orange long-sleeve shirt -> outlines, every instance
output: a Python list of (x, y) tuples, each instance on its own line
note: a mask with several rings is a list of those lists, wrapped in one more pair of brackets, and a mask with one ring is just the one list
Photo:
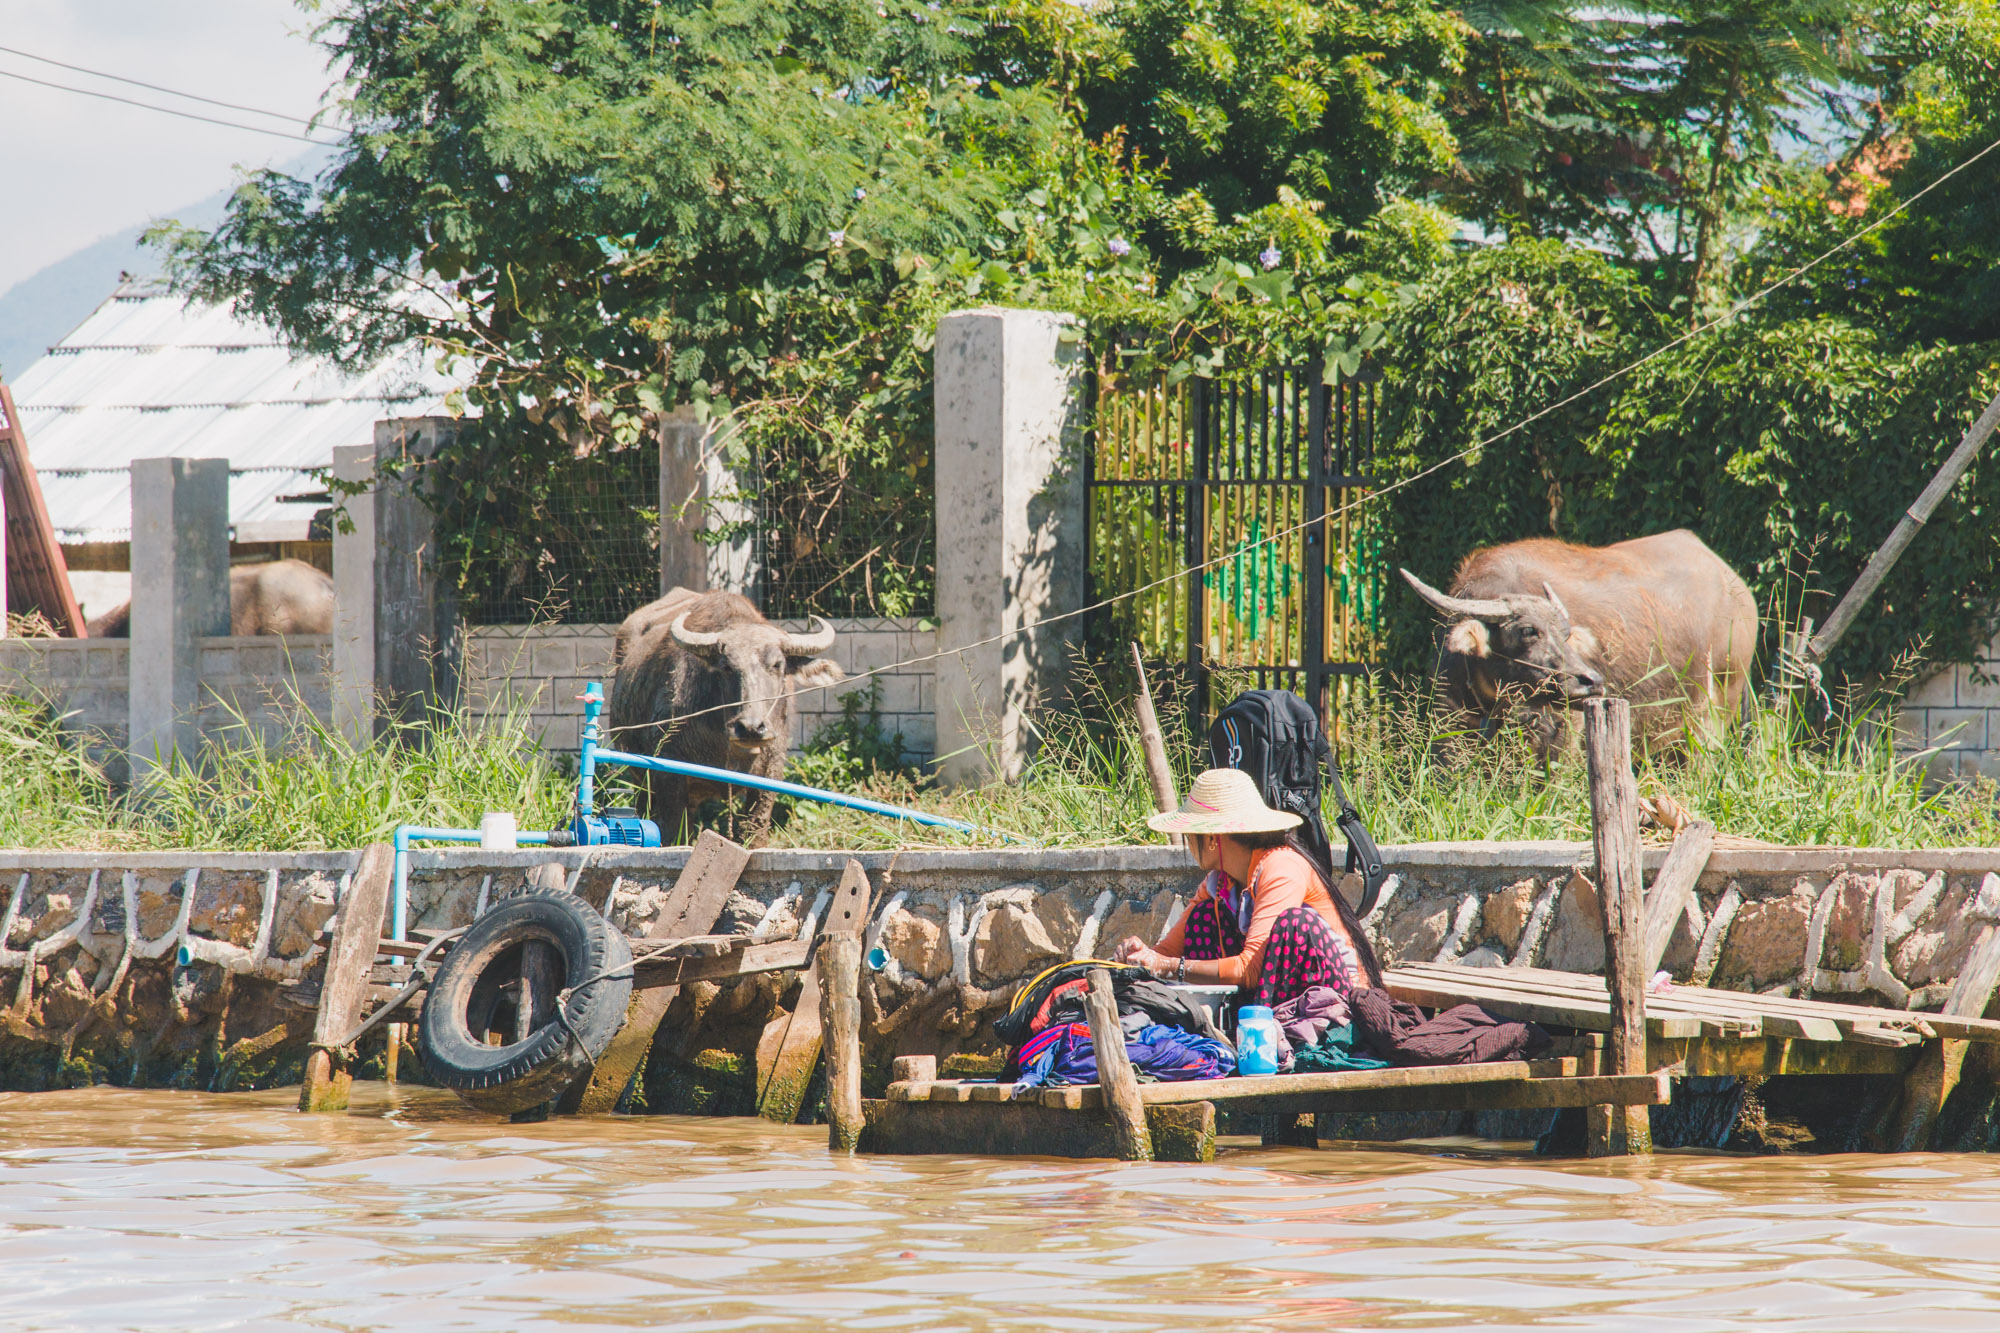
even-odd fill
[[(1265, 949), (1274, 924), (1285, 911), (1304, 905), (1318, 912), (1351, 960), (1350, 974), (1359, 977), (1358, 957), (1326, 888), (1305, 857), (1287, 846), (1259, 851), (1252, 858), (1249, 889), (1254, 905), (1243, 948), (1236, 956), (1220, 959), (1221, 982), (1247, 988), (1260, 981)], [(1185, 913), (1155, 948), (1168, 957), (1183, 957), (1186, 917)], [(1206, 877), (1189, 909), (1213, 898)]]

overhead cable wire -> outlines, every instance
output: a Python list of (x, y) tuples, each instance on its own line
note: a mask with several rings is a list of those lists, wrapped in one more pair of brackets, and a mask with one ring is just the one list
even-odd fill
[(0, 45), (0, 52), (94, 77), (127, 84), (179, 98), (204, 103), (222, 108), (250, 113), (310, 126), (310, 119), (286, 113), (224, 101), (91, 68), (62, 61), (10, 46)]
[[(1080, 608), (1051, 615), (962, 646), (882, 665), (846, 679), (850, 683), (963, 654), (1066, 620), (1081, 617), (1240, 558), (1243, 553), (1276, 542), (1389, 495), (1470, 456), (1603, 387), (1629, 375), (1681, 345), (1725, 323), (1884, 226), (1933, 191), (1999, 149), (1999, 138), (1941, 175), (1881, 217), (1785, 275), (1732, 305), (1727, 311), (1561, 399), (1415, 473), (1336, 507), (1321, 517), (1295, 524), (1207, 561)], [(608, 733), (648, 726), (685, 723), (708, 714), (728, 711), (742, 705), (725, 703), (675, 717), (604, 728)], [(802, 687), (757, 701), (767, 703), (788, 700), (826, 687)]]
[(296, 140), (320, 146), (337, 147), (340, 141), (322, 139), (301, 133), (241, 123), (141, 101), (106, 92), (76, 87), (38, 78), (15, 71), (0, 69), (0, 76), (40, 86), (119, 103), (186, 119), (250, 132)]

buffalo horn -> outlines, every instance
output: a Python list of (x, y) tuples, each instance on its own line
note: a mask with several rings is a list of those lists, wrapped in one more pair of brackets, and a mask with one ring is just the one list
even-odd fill
[(827, 651), (833, 644), (835, 637), (834, 627), (819, 615), (812, 615), (809, 620), (818, 627), (810, 633), (800, 634), (786, 634), (783, 646), (786, 655), (796, 657), (815, 657)]
[(1485, 619), (1503, 619), (1511, 613), (1507, 602), (1497, 599), (1472, 599), (1456, 598), (1437, 591), (1404, 567), (1399, 571), (1421, 597), (1446, 616)]
[(670, 627), (670, 635), (683, 648), (692, 651), (700, 651), (714, 648), (721, 642), (722, 632), (699, 632), (688, 629), (685, 624), (689, 612), (684, 612), (675, 618)]
[(1545, 580), (1543, 586), (1548, 599), (1565, 621), (1572, 621), (1573, 617), (1551, 584)]

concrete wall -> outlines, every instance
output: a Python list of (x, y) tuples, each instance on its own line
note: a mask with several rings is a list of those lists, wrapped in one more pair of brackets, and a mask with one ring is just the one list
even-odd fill
[[(555, 625), (551, 626), (482, 626), (469, 629), (464, 655), (463, 684), (470, 714), (479, 718), (503, 714), (511, 708), (526, 715), (551, 752), (574, 753), (580, 745), (582, 705), (575, 697), (588, 680), (609, 682), (616, 625)], [(935, 754), (934, 665), (926, 663), (846, 685), (802, 694), (793, 700), (792, 747), (798, 749), (841, 712), (840, 697), (879, 682), (879, 722), (885, 735), (903, 734), (906, 754), (914, 761), (927, 761)], [(851, 676), (934, 652), (935, 634), (914, 620), (855, 619), (831, 621), (838, 633), (831, 655)], [(807, 621), (778, 622), (789, 630), (806, 631)]]
[(1970, 777), (2000, 778), (2000, 640), (1988, 646), (1982, 659), (1942, 670), (1908, 692), (1897, 711), (1898, 746), (1910, 751), (1932, 745), (1942, 749), (1930, 762), (1930, 771), (1936, 778)]
[[(0, 993), (15, 996), (0, 1087), (48, 1086), (79, 1074), (48, 1055), (73, 1038), (85, 1074), (120, 1081), (230, 1087), (231, 1070), (305, 1049), (319, 943), (354, 858), (353, 852), (67, 854), (0, 851)], [(1185, 854), (1162, 846), (1057, 851), (755, 852), (720, 926), (783, 940), (804, 927), (851, 857), (867, 868), (876, 894), (867, 936), (890, 960), (864, 980), (863, 1010), (875, 1054), (990, 1048), (990, 1024), (1021, 981), (1052, 962), (1097, 955), (1128, 933), (1155, 939), (1181, 911), (1195, 885)], [(1877, 849), (1718, 849), (1664, 965), (1676, 976), (1729, 988), (1936, 1008), (1973, 947), (2000, 919), (2000, 848), (1882, 851)], [(1573, 871), (1591, 855), (1586, 844), (1526, 843), (1386, 847), (1397, 882), (1366, 924), (1386, 963), (1415, 960), (1601, 969), (1601, 941), (1594, 902)], [(410, 924), (433, 931), (464, 924), (550, 858), (577, 869), (577, 891), (628, 933), (648, 927), (687, 858), (687, 851), (420, 851), (412, 854)], [(679, 1046), (750, 1041), (777, 1009), (783, 979), (752, 977), (665, 1024)], [(112, 1010), (80, 1037), (71, 1031), (95, 999), (113, 994)], [(131, 951), (130, 977), (114, 991), (118, 960)], [(173, 962), (182, 944), (196, 956), (192, 967)]]
[[(263, 637), (247, 638), (226, 636), (199, 638), (197, 655), (201, 691), (198, 724), (204, 737), (234, 739), (243, 732), (237, 714), (267, 740), (282, 734), (299, 699), (323, 722), (330, 717), (328, 682), (330, 643), (328, 636)], [(0, 639), (0, 690), (44, 702), (66, 717), (65, 728), (85, 739), (92, 757), (108, 766), (115, 778), (124, 779), (129, 712), (130, 640)]]

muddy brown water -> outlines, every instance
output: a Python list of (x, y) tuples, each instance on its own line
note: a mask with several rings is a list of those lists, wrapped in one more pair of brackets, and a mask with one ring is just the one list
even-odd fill
[(0, 1321), (8, 1329), (350, 1330), (845, 1329), (1485, 1328), (1988, 1330), (2000, 1326), (2000, 1158), (1977, 1156), (1755, 1158), (1667, 1154), (1648, 1162), (1549, 1162), (1489, 1145), (1414, 1151), (1226, 1150), (1213, 1167), (970, 1158), (830, 1159), (821, 1129), (670, 1116), (507, 1125), (472, 1117), (444, 1094), (361, 1085), (357, 1114), (305, 1118), (290, 1109), (295, 1093), (211, 1095), (109, 1089), (0, 1097)]

